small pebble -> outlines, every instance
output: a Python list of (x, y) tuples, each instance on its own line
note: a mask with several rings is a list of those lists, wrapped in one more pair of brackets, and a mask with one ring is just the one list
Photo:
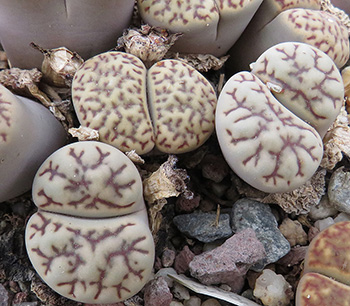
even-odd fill
[(321, 198), (321, 200), (318, 205), (314, 206), (311, 207), (309, 212), (308, 215), (311, 219), (315, 221), (318, 220), (333, 216), (337, 214), (338, 210), (332, 206), (329, 202), (328, 196), (326, 195)]
[(255, 271), (261, 271), (267, 264), (275, 262), (285, 255), (290, 251), (290, 244), (278, 229), (278, 224), (275, 217), (272, 213), (269, 205), (245, 198), (237, 201), (233, 206), (231, 214), (231, 221), (233, 230), (238, 232), (244, 229), (253, 228), (259, 241), (261, 241), (265, 248), (266, 253), (266, 257), (260, 261), (251, 268)]
[(211, 298), (209, 299), (208, 299), (201, 304), (201, 306), (221, 306), (221, 305), (218, 300)]
[(256, 279), (255, 287), (253, 292), (254, 296), (258, 298), (262, 301), (264, 305), (269, 306), (286, 306), (290, 305), (290, 301), (293, 295), (291, 285), (286, 281), (282, 275), (278, 275), (273, 271), (269, 269), (265, 269), (261, 275)]
[(279, 228), (280, 231), (283, 235), (289, 242), (291, 246), (292, 247), (296, 245), (306, 245), (307, 243), (307, 235), (302, 226), (300, 222), (296, 220), (292, 220), (289, 218), (285, 218), (282, 222)]
[(169, 306), (184, 306), (184, 304), (178, 301), (172, 301)]
[(157, 271), (157, 272), (154, 277), (155, 278), (160, 277), (160, 276), (164, 278), (167, 283), (169, 288), (171, 288), (173, 285), (174, 281), (170, 276), (169, 278), (168, 274), (172, 274), (177, 275), (177, 273), (174, 268), (170, 267), (168, 268), (163, 268)]
[(175, 216), (173, 220), (174, 223), (179, 230), (181, 232), (190, 238), (194, 238), (202, 242), (206, 243), (225, 238), (232, 236), (232, 232), (230, 224), (230, 218), (228, 214), (222, 214), (220, 215), (218, 224), (216, 224), (216, 213), (209, 213), (195, 212), (195, 213), (179, 215)]
[(145, 306), (169, 306), (172, 300), (173, 296), (171, 293), (166, 281), (163, 277), (157, 277), (148, 283), (145, 287), (144, 294), (144, 298)]
[(344, 167), (341, 167), (334, 171), (330, 179), (328, 187), (328, 194), (329, 200), (331, 205), (339, 211), (344, 212), (350, 214), (350, 172), (346, 171)]
[(195, 255), (189, 248), (186, 244), (184, 247), (176, 256), (174, 264), (174, 267), (177, 273), (182, 274), (186, 273), (187, 272), (189, 268), (189, 264), (193, 259)]
[(189, 300), (184, 301), (184, 306), (201, 306), (201, 302), (202, 303), (200, 298), (196, 296), (191, 296)]
[(319, 231), (321, 231), (333, 224), (334, 224), (334, 219), (331, 217), (329, 217), (324, 219), (318, 220), (314, 223), (314, 225)]
[(179, 283), (178, 282), (174, 282), (174, 285), (172, 289), (172, 293), (174, 298), (181, 301), (188, 300), (190, 299), (190, 294), (188, 289)]
[(165, 248), (162, 254), (161, 260), (162, 262), (163, 267), (171, 267), (173, 265), (175, 258), (176, 254), (175, 250), (169, 249), (170, 248)]

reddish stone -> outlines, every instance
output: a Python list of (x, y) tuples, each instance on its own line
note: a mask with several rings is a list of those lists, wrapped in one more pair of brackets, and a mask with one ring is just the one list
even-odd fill
[(254, 230), (250, 228), (248, 228), (237, 233), (227, 240), (220, 246), (210, 251), (206, 252), (194, 257), (194, 258), (189, 265), (191, 275), (199, 280), (204, 284), (218, 284), (222, 283), (231, 284), (236, 281), (242, 284), (242, 278), (247, 272), (250, 267), (266, 256), (265, 250), (263, 245), (256, 237)]
[(154, 279), (147, 284), (145, 288), (144, 295), (144, 300), (145, 306), (169, 306), (172, 300), (173, 296), (171, 293), (166, 281), (163, 277), (156, 277), (158, 278)]
[(178, 274), (182, 274), (188, 271), (189, 267), (189, 263), (192, 261), (195, 256), (195, 254), (191, 251), (187, 245), (185, 245), (182, 251), (179, 252), (175, 259), (174, 266), (175, 269)]

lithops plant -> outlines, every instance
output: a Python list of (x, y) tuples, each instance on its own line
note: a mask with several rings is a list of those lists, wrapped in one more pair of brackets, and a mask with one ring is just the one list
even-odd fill
[(252, 72), (240, 72), (231, 77), (225, 85), (219, 97), (216, 113), (216, 130), (220, 146), (225, 158), (232, 169), (244, 180), (255, 188), (269, 193), (290, 191), (304, 184), (315, 172), (320, 164), (323, 153), (323, 146), (321, 137), (316, 128), (323, 135), (338, 113), (343, 102), (343, 85), (341, 76), (332, 60), (323, 52), (306, 44), (296, 43), (284, 43), (275, 46), (263, 53), (254, 66)]
[(275, 97), (286, 107), (296, 115), (301, 118), (315, 128), (322, 138), (330, 126), (334, 121), (339, 113), (344, 103), (344, 87), (341, 74), (331, 59), (323, 52), (309, 45), (302, 43), (291, 43), (289, 42), (276, 45), (264, 52), (253, 64), (251, 72), (266, 84)]
[(282, 12), (289, 9), (296, 8), (300, 8), (317, 10), (321, 10), (321, 0), (264, 0), (258, 9), (252, 20), (247, 27), (247, 31), (254, 30), (252, 31), (260, 30), (264, 26), (271, 21)]
[(42, 165), (36, 175), (33, 185), (33, 199), (39, 210), (28, 221), (25, 238), (28, 255), (36, 271), (49, 286), (63, 296), (84, 303), (115, 303), (126, 299), (137, 293), (148, 280), (153, 266), (154, 256), (154, 243), (148, 224), (147, 214), (143, 199), (141, 178), (135, 166), (121, 151), (107, 144), (95, 141), (72, 143), (53, 153)]
[(0, 84), (0, 191), (0, 203), (20, 195), (30, 190), (36, 171), (44, 160), (54, 151), (65, 144), (66, 138), (66, 134), (62, 126), (50, 112), (43, 106), (38, 103), (26, 98), (14, 95), (7, 89)]
[(114, 47), (118, 38), (124, 29), (128, 27), (131, 21), (134, 7), (134, 0), (36, 0), (32, 1), (0, 0), (0, 40), (12, 66), (22, 68), (41, 68), (42, 56), (30, 47), (30, 43), (34, 42), (43, 47), (49, 49), (64, 46), (69, 49), (76, 52), (85, 59)]
[(318, 234), (311, 242), (308, 248), (304, 264), (304, 273), (298, 285), (296, 295), (296, 306), (333, 305), (338, 306), (350, 305), (350, 274), (349, 253), (350, 245), (349, 241), (350, 225), (350, 221), (343, 221), (330, 226)]
[(230, 74), (242, 70), (247, 70), (252, 62), (267, 49), (279, 43), (291, 41), (307, 43), (321, 50), (331, 57), (336, 64), (338, 68), (344, 66), (349, 58), (349, 35), (348, 28), (335, 16), (327, 12), (318, 10), (299, 8), (291, 8), (283, 11), (268, 23), (259, 28), (250, 27), (239, 39), (229, 52), (231, 56), (228, 61), (227, 66)]
[(174, 33), (183, 33), (172, 48), (173, 51), (185, 53), (198, 53), (211, 54), (217, 56), (224, 55), (239, 37), (248, 24), (263, 0), (243, 0), (239, 1), (219, 0), (204, 1), (202, 0), (190, 0), (182, 1), (170, 0), (166, 1), (158, 0), (138, 0), (138, 9), (143, 20), (150, 25), (165, 28)]
[(116, 147), (123, 151), (135, 150), (139, 154), (150, 152), (155, 145), (161, 152), (172, 153), (183, 153), (197, 148), (207, 140), (213, 131), (214, 127), (214, 116), (217, 98), (212, 86), (200, 73), (190, 66), (178, 60), (164, 60), (156, 63), (148, 71), (140, 59), (133, 55), (114, 51), (98, 55), (86, 61), (75, 74), (72, 84), (72, 99), (79, 120), (82, 125), (98, 130), (100, 134), (100, 140)]

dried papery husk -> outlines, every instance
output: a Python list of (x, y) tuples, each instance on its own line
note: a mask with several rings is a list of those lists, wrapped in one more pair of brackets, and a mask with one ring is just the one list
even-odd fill
[(135, 55), (143, 61), (147, 67), (149, 67), (158, 61), (162, 60), (170, 48), (175, 42), (182, 34), (177, 33), (175, 34), (171, 34), (165, 29), (154, 27), (147, 25), (142, 25), (140, 29), (128, 29), (124, 31), (123, 35), (118, 39), (117, 44), (116, 50), (123, 48), (125, 49), (125, 52)]
[(65, 47), (61, 47), (53, 49), (44, 49), (32, 42), (32, 47), (40, 51), (44, 56), (41, 69), (43, 74), (43, 79), (51, 85), (58, 87), (70, 87), (72, 79), (74, 75), (77, 70), (85, 61), (75, 52), (71, 51)]
[(260, 201), (264, 203), (277, 204), (287, 213), (304, 214), (308, 213), (312, 207), (316, 206), (320, 202), (321, 198), (325, 193), (325, 180), (326, 170), (322, 169), (314, 174), (307, 182), (298, 188), (292, 191), (283, 193), (273, 193), (268, 195)]
[(56, 118), (63, 123), (64, 127), (67, 129), (65, 122), (67, 118), (68, 125), (72, 124), (71, 119), (66, 117), (62, 112), (63, 104), (62, 106), (63, 101), (56, 95), (60, 100), (53, 102), (46, 93), (39, 88), (39, 84), (43, 76), (41, 72), (36, 68), (30, 70), (15, 68), (11, 68), (0, 71), (0, 83), (14, 93), (19, 95), (37, 99), (42, 104), (51, 111)]
[(186, 184), (184, 181), (187, 177), (186, 171), (181, 169), (175, 169), (177, 159), (174, 155), (170, 155), (167, 161), (162, 164), (159, 169), (152, 173), (150, 177), (144, 179), (143, 183), (144, 197), (147, 202), (151, 204), (158, 200), (171, 197), (176, 197), (187, 190)]
[(99, 139), (99, 132), (96, 130), (83, 126), (78, 127), (80, 128), (70, 128), (68, 131), (72, 136), (78, 138), (79, 141), (98, 141)]
[(145, 162), (145, 161), (140, 155), (136, 153), (136, 150), (133, 150), (125, 152), (125, 154), (133, 163), (138, 164), (144, 164)]
[(348, 157), (350, 157), (350, 131), (348, 114), (343, 106), (340, 113), (337, 118), (333, 124), (329, 129), (323, 140), (324, 144), (324, 152), (322, 160), (320, 166), (328, 170), (332, 170), (336, 165), (343, 157), (343, 153)]
[(207, 54), (181, 54), (177, 52), (168, 52), (167, 57), (167, 58), (171, 58), (176, 59), (183, 61), (191, 66), (197, 70), (201, 72), (206, 72), (210, 70), (217, 70), (221, 69), (229, 57), (229, 55), (218, 57), (213, 56), (215, 55)]

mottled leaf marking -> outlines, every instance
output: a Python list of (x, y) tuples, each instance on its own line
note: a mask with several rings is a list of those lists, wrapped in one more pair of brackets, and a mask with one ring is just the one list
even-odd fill
[(262, 54), (253, 65), (252, 73), (254, 74), (267, 85), (279, 101), (296, 115), (310, 124), (323, 136), (338, 114), (343, 103), (344, 91), (344, 87), (340, 73), (333, 61), (323, 52), (309, 45), (302, 43), (281, 43), (269, 49)]
[(139, 153), (146, 153), (154, 147), (153, 130), (147, 109), (147, 104), (145, 79), (146, 69), (142, 62), (136, 57), (125, 53), (117, 52), (108, 52), (94, 57), (85, 62), (83, 66), (77, 71), (73, 80), (72, 91), (72, 97), (77, 114), (81, 124), (99, 131), (101, 139), (101, 141), (111, 144), (124, 151), (129, 151), (134, 149)]
[(130, 168), (129, 161), (123, 153), (108, 145), (96, 142), (88, 142), (86, 143), (77, 143), (63, 148), (56, 154), (49, 158), (40, 168), (36, 179), (33, 186), (33, 195), (37, 205), (42, 209), (72, 214), (82, 214), (86, 216), (109, 216), (118, 212), (123, 214), (140, 209), (140, 203), (136, 203), (140, 197), (136, 190), (140, 187), (141, 183), (137, 169)]
[[(114, 300), (122, 300), (132, 292), (134, 285), (146, 283), (145, 275), (148, 275), (151, 268), (153, 245), (149, 242), (151, 235), (149, 231), (144, 232), (148, 226), (136, 218), (125, 217), (103, 220), (75, 220), (71, 217), (64, 217), (44, 212), (34, 214), (29, 223), (28, 239), (27, 244), (30, 248), (30, 255), (36, 266), (39, 273), (50, 285), (60, 289), (70, 297), (80, 299), (82, 295), (88, 295), (95, 301), (103, 301), (105, 295), (118, 297)], [(48, 236), (52, 237), (48, 241)], [(64, 273), (60, 273), (61, 269)]]
[(290, 25), (295, 28), (300, 35), (304, 36), (304, 41), (329, 55), (334, 61), (338, 67), (342, 67), (347, 61), (349, 57), (349, 43), (347, 30), (345, 26), (341, 24), (340, 20), (336, 17), (324, 11), (313, 10), (309, 9), (291, 9), (281, 13)]

